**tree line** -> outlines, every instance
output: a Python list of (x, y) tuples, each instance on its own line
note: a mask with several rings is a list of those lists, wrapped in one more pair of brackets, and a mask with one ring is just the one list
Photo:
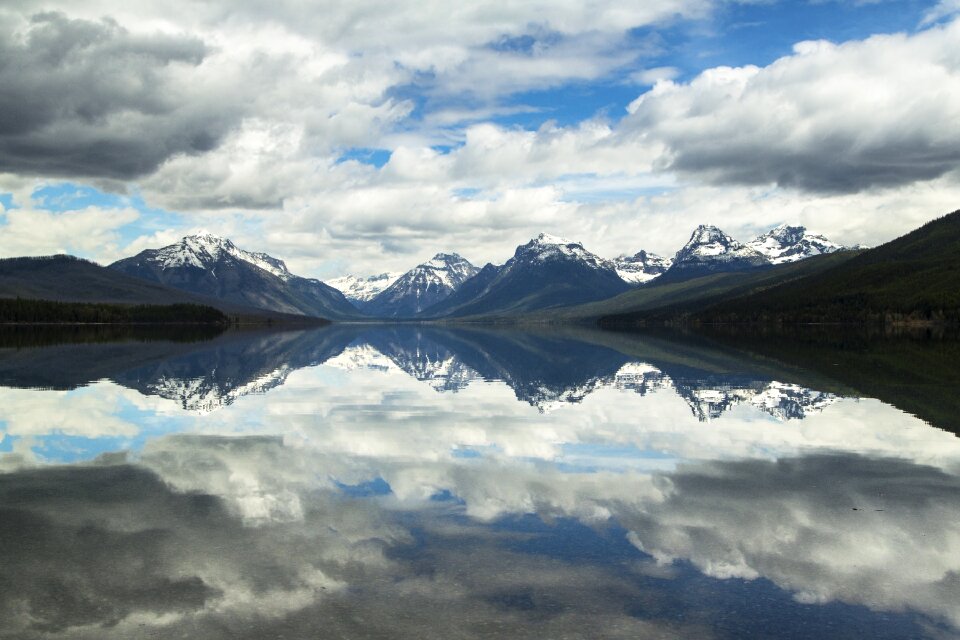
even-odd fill
[(0, 299), (0, 323), (15, 324), (228, 324), (229, 318), (219, 310), (209, 306), (184, 303), (165, 305), (129, 305), (105, 303), (60, 302), (47, 300), (25, 299), (19, 297), (14, 299)]

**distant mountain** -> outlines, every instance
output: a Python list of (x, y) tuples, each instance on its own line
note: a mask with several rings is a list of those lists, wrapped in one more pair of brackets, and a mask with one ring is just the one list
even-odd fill
[(707, 322), (850, 322), (923, 321), (960, 323), (960, 211), (955, 211), (891, 242), (863, 252), (840, 265), (807, 278), (786, 282), (753, 294), (721, 302), (696, 314), (697, 319)]
[(420, 314), (424, 317), (437, 318), (454, 314), (460, 307), (471, 303), (483, 294), (499, 273), (502, 267), (494, 264), (488, 263), (471, 278), (463, 283), (459, 289), (444, 299), (428, 308)]
[(377, 317), (400, 318), (410, 318), (448, 297), (478, 272), (478, 268), (457, 254), (438, 253), (430, 260), (415, 267), (401, 276), (394, 282), (361, 306), (364, 312)]
[(404, 274), (401, 272), (387, 272), (370, 276), (365, 278), (352, 275), (348, 275), (338, 278), (325, 281), (326, 284), (342, 292), (348, 300), (362, 303), (367, 302), (392, 284)]
[(672, 260), (642, 250), (632, 256), (622, 255), (613, 260), (616, 272), (624, 281), (635, 284), (641, 284), (646, 283), (658, 277), (667, 271), (672, 264)]
[(747, 243), (746, 246), (765, 256), (774, 264), (779, 264), (797, 261), (818, 255), (835, 252), (846, 248), (841, 245), (832, 242), (823, 236), (808, 233), (804, 226), (791, 226), (783, 224)]
[(768, 265), (772, 262), (764, 255), (732, 238), (715, 226), (701, 225), (696, 228), (685, 246), (678, 251), (671, 266), (664, 275), (664, 279), (671, 280), (681, 279), (719, 272), (742, 271)]
[(427, 317), (512, 314), (539, 309), (575, 304), (608, 298), (631, 288), (617, 273), (615, 264), (586, 250), (582, 244), (542, 233), (536, 238), (517, 248), (513, 257), (500, 268), (489, 265), (483, 271), (481, 281), (465, 283), (463, 293), (459, 293), (445, 304), (427, 310), (423, 315)]
[(208, 233), (184, 237), (179, 242), (159, 249), (143, 251), (135, 256), (115, 262), (108, 267), (122, 273), (197, 294), (252, 307), (286, 313), (335, 319), (357, 318), (362, 315), (339, 291), (315, 279), (304, 278), (290, 273), (284, 262), (263, 253), (247, 252), (235, 246), (230, 240)]

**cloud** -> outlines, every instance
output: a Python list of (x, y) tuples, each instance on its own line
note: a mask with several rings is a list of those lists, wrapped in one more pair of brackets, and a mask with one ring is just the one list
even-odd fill
[(623, 520), (637, 546), (668, 564), (674, 558), (688, 560), (706, 573), (719, 578), (767, 578), (807, 603), (845, 602), (888, 611), (917, 610), (960, 626), (955, 604), (960, 573), (960, 536), (951, 524), (960, 511), (957, 476), (903, 460), (866, 458), (842, 453), (766, 461), (715, 462), (684, 467), (667, 477), (670, 489), (667, 499)]
[(139, 212), (131, 208), (106, 208), (90, 206), (80, 209), (59, 213), (30, 209), (11, 209), (0, 216), (0, 256), (47, 255), (63, 253), (96, 257), (116, 255), (120, 242), (119, 230), (140, 218)]
[(853, 193), (873, 189), (895, 187), (938, 178), (956, 171), (960, 158), (960, 67), (955, 45), (960, 37), (960, 21), (913, 34), (879, 35), (838, 45), (827, 42), (802, 42), (794, 46), (794, 53), (765, 67), (711, 68), (684, 85), (664, 80), (633, 102), (623, 128), (644, 140), (661, 142), (667, 148), (656, 164), (659, 168), (721, 184), (759, 185), (770, 184), (817, 193)]
[(9, 18), (0, 22), (0, 60), (0, 82), (4, 87), (0, 100), (0, 170), (36, 175), (128, 179), (150, 173), (175, 153), (201, 153), (214, 148), (233, 123), (236, 109), (201, 92), (188, 95), (185, 71), (201, 67), (209, 51), (203, 42), (195, 37), (160, 34), (133, 34), (108, 17), (98, 21), (71, 19), (61, 12), (37, 13), (24, 23)]
[(956, 0), (939, 0), (936, 5), (926, 12), (921, 22), (921, 25), (928, 25), (954, 15), (960, 12), (960, 1)]

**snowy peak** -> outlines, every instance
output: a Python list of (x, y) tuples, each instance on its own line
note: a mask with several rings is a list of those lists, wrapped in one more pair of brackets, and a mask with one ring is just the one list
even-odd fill
[(364, 310), (383, 317), (411, 317), (446, 298), (480, 270), (457, 253), (438, 253), (434, 257), (405, 273), (365, 303)]
[(292, 277), (284, 262), (266, 254), (245, 251), (239, 248), (230, 240), (208, 232), (201, 232), (184, 237), (176, 243), (157, 250), (154, 258), (162, 268), (190, 266), (206, 270), (225, 256), (230, 256), (259, 268), (286, 281)]
[(672, 260), (642, 250), (632, 256), (621, 255), (613, 260), (614, 265), (617, 273), (624, 281), (635, 284), (640, 284), (648, 282), (658, 277), (667, 271), (672, 264)]
[(741, 251), (744, 246), (715, 226), (709, 225), (699, 225), (694, 231), (686, 245), (682, 248), (681, 252), (707, 256), (718, 255), (731, 252)]
[(418, 269), (433, 271), (438, 279), (454, 289), (478, 272), (478, 268), (458, 254), (438, 253), (430, 260), (416, 267), (413, 271)]
[(686, 245), (677, 253), (670, 269), (671, 273), (682, 272), (703, 272), (741, 270), (771, 264), (767, 258), (755, 250), (739, 242), (713, 225), (700, 225), (695, 229)]
[(614, 264), (585, 249), (581, 243), (544, 233), (541, 233), (535, 238), (517, 248), (511, 262), (528, 263), (542, 263), (563, 260), (574, 260), (585, 263), (594, 268), (615, 270)]
[(391, 285), (403, 274), (399, 272), (387, 272), (370, 276), (365, 278), (349, 275), (326, 281), (326, 284), (342, 292), (349, 300), (361, 302), (365, 302), (370, 300), (382, 291)]
[(540, 233), (537, 237), (530, 242), (536, 242), (545, 245), (577, 245), (581, 244), (561, 237), (546, 233)]
[(774, 264), (780, 264), (797, 261), (818, 255), (831, 253), (844, 249), (842, 245), (837, 244), (820, 235), (808, 233), (804, 226), (792, 226), (783, 224), (749, 242), (747, 246), (764, 255)]
[(109, 265), (111, 269), (133, 276), (230, 303), (277, 312), (327, 318), (342, 319), (360, 317), (360, 313), (339, 291), (315, 279), (303, 278), (291, 273), (284, 262), (265, 253), (244, 251), (230, 240), (208, 232), (201, 232), (186, 236), (175, 243), (158, 249), (149, 249)]

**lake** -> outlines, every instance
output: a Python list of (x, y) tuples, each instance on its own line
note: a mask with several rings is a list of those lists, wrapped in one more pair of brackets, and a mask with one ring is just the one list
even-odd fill
[(36, 638), (960, 638), (960, 343), (948, 336), (895, 337), (843, 333), (745, 334), (612, 333), (583, 329), (510, 330), (394, 325), (337, 326), (298, 331), (3, 330), (0, 344), (0, 638)]

